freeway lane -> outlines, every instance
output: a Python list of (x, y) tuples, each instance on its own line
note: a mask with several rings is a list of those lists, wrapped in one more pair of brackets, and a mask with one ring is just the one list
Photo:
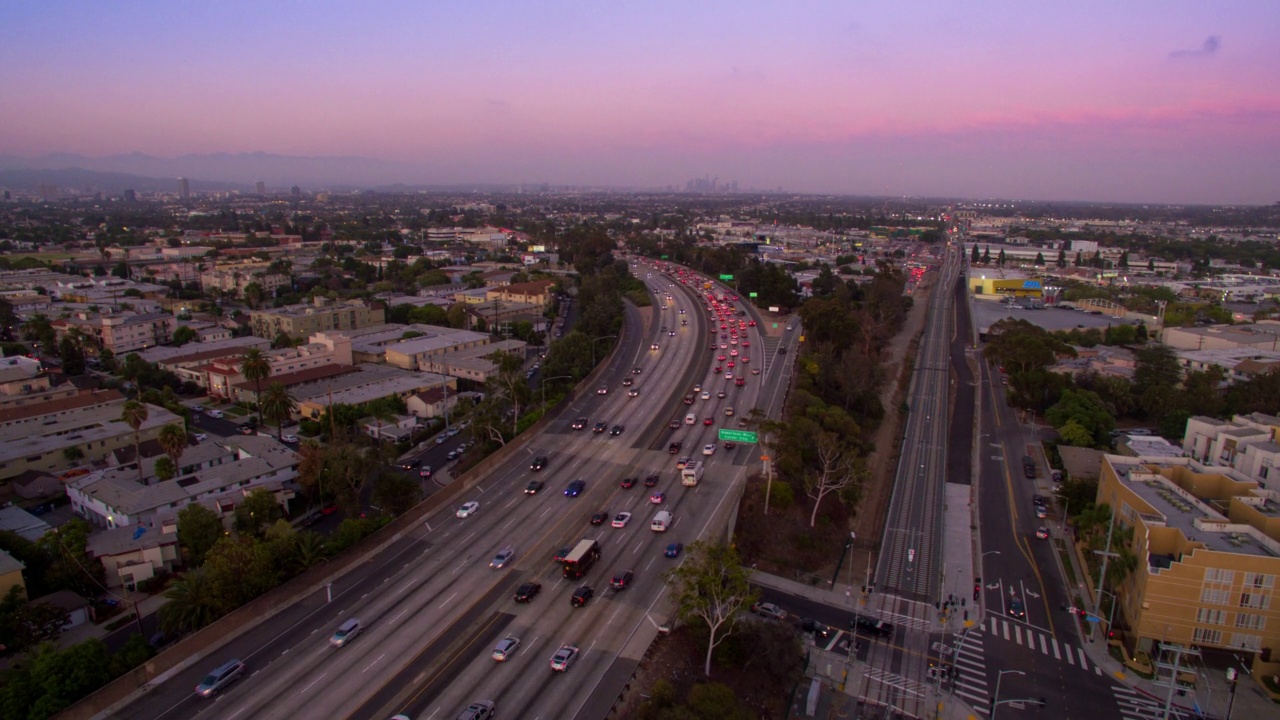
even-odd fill
[[(147, 696), (118, 713), (117, 717), (378, 717), (388, 702), (421, 705), (426, 714), (450, 713), (471, 700), (473, 691), (499, 700), (500, 706), (529, 708), (529, 717), (570, 717), (589, 699), (582, 689), (610, 680), (599, 695), (611, 700), (628, 674), (626, 663), (611, 664), (632, 636), (651, 626), (649, 608), (660, 598), (660, 573), (674, 562), (661, 557), (661, 547), (673, 540), (689, 542), (705, 531), (716, 511), (722, 511), (740, 470), (729, 453), (712, 457), (703, 483), (691, 490), (678, 487), (667, 452), (647, 448), (646, 434), (659, 439), (684, 389), (690, 364), (700, 364), (705, 383), (724, 380), (707, 375), (705, 310), (682, 292), (674, 293), (691, 321), (673, 336), (662, 336), (659, 351), (648, 350), (649, 339), (628, 332), (607, 376), (612, 384), (608, 395), (585, 395), (563, 417), (566, 424), (579, 413), (612, 422), (626, 418), (628, 427), (620, 438), (554, 429), (498, 468), (460, 499), (477, 499), (482, 505), (477, 515), (460, 521), (446, 511), (433, 515), (426, 525), (361, 567), (361, 574), (336, 579), (334, 602), (325, 606), (323, 590), (154, 689)], [(561, 580), (551, 552), (584, 536), (603, 539), (604, 556), (586, 579), (601, 592), (587, 608), (572, 611), (566, 598), (574, 584)], [(647, 530), (652, 508), (640, 487), (625, 492), (615, 484), (622, 475), (641, 475), (662, 470), (662, 484), (677, 519), (665, 536)], [(250, 676), (211, 702), (194, 700), (189, 692), (206, 669), (233, 655), (246, 661)], [(477, 642), (507, 628), (524, 636), (523, 651), (496, 672), (486, 653), (471, 659)], [(564, 639), (578, 641), (586, 653), (567, 683), (548, 683), (547, 658)], [(359, 617), (367, 629), (346, 648), (330, 649), (326, 639), (342, 618)], [(588, 526), (587, 516), (605, 506), (635, 513), (631, 526), (622, 530)], [(724, 401), (747, 409), (757, 402), (762, 379), (784, 373), (782, 364), (731, 392)], [(528, 457), (549, 453), (551, 465), (539, 475), (549, 480), (546, 492), (527, 497)], [(510, 602), (510, 588), (531, 576), (544, 584), (543, 594), (527, 607)], [(613, 598), (604, 590), (609, 576), (622, 566), (637, 570), (637, 585)], [(506, 543), (517, 549), (514, 567), (490, 571), (487, 560)], [(635, 364), (642, 368), (639, 398), (627, 398), (619, 383)], [(714, 437), (715, 426), (679, 429), (691, 446)], [(558, 493), (573, 478), (587, 479), (587, 490), (580, 498), (566, 499)], [(424, 692), (403, 694), (405, 677)], [(459, 677), (447, 686), (430, 678)], [(449, 649), (471, 648), (460, 655)]]

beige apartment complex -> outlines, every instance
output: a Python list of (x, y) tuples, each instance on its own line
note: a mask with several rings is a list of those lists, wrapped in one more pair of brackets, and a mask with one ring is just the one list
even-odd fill
[(120, 357), (130, 352), (141, 350), (170, 342), (172, 335), (178, 324), (175, 316), (165, 313), (143, 313), (122, 312), (111, 314), (79, 313), (70, 317), (54, 320), (51, 324), (55, 330), (59, 340), (75, 329), (88, 336), (95, 338), (101, 347)]
[(253, 334), (270, 340), (283, 333), (297, 340), (317, 333), (346, 330), (356, 330), (383, 324), (385, 320), (385, 311), (381, 305), (356, 300), (334, 303), (323, 297), (316, 297), (313, 303), (288, 306), (282, 308), (258, 310), (250, 313), (250, 324)]
[(1254, 652), (1280, 646), (1280, 605), (1275, 592), (1280, 570), (1280, 494), (1263, 489), (1230, 468), (1206, 465), (1186, 457), (1140, 458), (1105, 455), (1103, 461), (1096, 502), (1112, 506), (1117, 524), (1134, 529), (1128, 550), (1138, 559), (1135, 569), (1114, 589), (1118, 600), (1116, 625), (1127, 628), (1127, 643), (1132, 650), (1151, 651), (1154, 642), (1168, 642), (1213, 649)]

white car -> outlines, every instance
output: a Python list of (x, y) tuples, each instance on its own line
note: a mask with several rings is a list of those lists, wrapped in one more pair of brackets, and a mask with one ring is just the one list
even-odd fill
[(211, 409), (207, 411), (207, 415), (212, 418), (219, 419), (223, 418), (224, 416), (223, 412), (219, 410), (215, 409)]
[(282, 441), (286, 443), (297, 443), (299, 440), (297, 435), (293, 434), (283, 434), (281, 437)]
[(702, 453), (705, 456), (709, 456), (714, 455), (716, 449), (716, 445), (714, 443), (710, 443), (703, 446)]
[(195, 433), (193, 436), (197, 442), (203, 442), (207, 439), (207, 435), (204, 433)]
[(632, 516), (632, 513), (623, 511), (617, 514), (612, 520), (611, 525), (614, 528), (625, 528)]
[(472, 515), (479, 509), (480, 505), (477, 501), (468, 501), (461, 506), (456, 512), (456, 518), (466, 518)]
[(700, 399), (704, 401), (709, 400), (711, 396), (709, 391), (703, 391), (700, 396)]
[(510, 658), (514, 653), (521, 643), (520, 639), (512, 636), (508, 636), (500, 641), (496, 646), (491, 655), (495, 661), (502, 662)]

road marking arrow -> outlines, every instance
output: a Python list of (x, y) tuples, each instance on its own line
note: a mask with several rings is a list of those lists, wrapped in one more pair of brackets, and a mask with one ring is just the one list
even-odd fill
[(1025, 594), (1033, 598), (1039, 599), (1041, 595), (1039, 595), (1033, 591), (1028, 590), (1024, 590)]
[(999, 584), (997, 583), (992, 583), (994, 584), (989, 584), (985, 587), (989, 590), (995, 590), (999, 588)]

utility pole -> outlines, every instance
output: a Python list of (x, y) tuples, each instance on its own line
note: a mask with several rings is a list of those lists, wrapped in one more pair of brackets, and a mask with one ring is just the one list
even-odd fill
[(1117, 557), (1119, 553), (1112, 553), (1111, 548), (1114, 526), (1114, 511), (1113, 509), (1108, 518), (1108, 531), (1106, 543), (1106, 549), (1103, 551), (1095, 551), (1095, 553), (1101, 555), (1103, 559), (1100, 569), (1098, 584), (1094, 596), (1094, 616), (1100, 616), (1100, 608), (1101, 598), (1105, 580), (1108, 562), (1111, 557)]
[(1172, 671), (1168, 681), (1168, 688), (1161, 717), (1167, 720), (1171, 717), (1171, 712), (1174, 694), (1177, 687), (1178, 676), (1181, 666), (1181, 658), (1184, 654), (1198, 658), (1201, 653), (1197, 650), (1187, 648), (1179, 644), (1173, 644), (1161, 643), (1162, 654), (1173, 653), (1174, 659), (1172, 664), (1164, 661), (1153, 662), (1154, 667), (1158, 670), (1168, 668)]

